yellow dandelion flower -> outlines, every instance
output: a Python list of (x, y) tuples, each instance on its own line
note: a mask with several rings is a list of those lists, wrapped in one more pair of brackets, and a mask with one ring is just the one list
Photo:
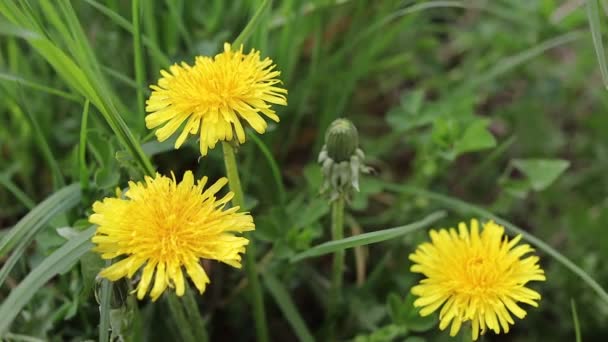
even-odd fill
[(161, 70), (162, 77), (157, 84), (151, 86), (152, 92), (146, 107), (147, 114), (146, 125), (150, 130), (159, 127), (155, 132), (159, 141), (164, 141), (181, 127), (185, 121), (185, 125), (175, 144), (175, 148), (179, 148), (190, 134), (200, 134), (200, 153), (205, 156), (209, 148), (213, 148), (218, 141), (232, 141), (235, 135), (239, 143), (245, 143), (245, 134), (241, 120), (245, 120), (255, 131), (261, 134), (265, 132), (268, 125), (260, 113), (278, 123), (279, 119), (270, 104), (287, 105), (286, 96), (288, 91), (276, 85), (282, 82), (276, 78), (280, 75), (270, 58), (260, 59), (260, 52), (252, 49), (250, 53), (244, 55), (242, 44), (238, 51), (233, 51), (230, 44), (224, 43), (224, 51), (213, 58), (197, 56), (193, 67), (183, 62), (179, 65), (175, 64), (169, 68), (169, 72)]
[(183, 268), (201, 294), (210, 280), (199, 262), (201, 258), (217, 260), (237, 268), (241, 267), (241, 257), (238, 253), (244, 253), (248, 240), (233, 233), (254, 230), (254, 224), (250, 214), (237, 212), (240, 207), (234, 207), (224, 210), (224, 206), (233, 198), (233, 192), (229, 193), (220, 199), (216, 199), (216, 194), (227, 182), (226, 178), (222, 178), (206, 189), (207, 177), (203, 177), (196, 185), (192, 172), (188, 171), (179, 183), (174, 179), (157, 174), (155, 178), (146, 177), (145, 182), (129, 182), (129, 188), (124, 195), (95, 202), (89, 222), (99, 225), (92, 241), (97, 246), (93, 249), (105, 259), (124, 257), (123, 259), (102, 270), (99, 275), (113, 281), (124, 277), (130, 278), (143, 266), (141, 278), (136, 289), (138, 298), (142, 300), (153, 282), (150, 294), (152, 300), (157, 300), (167, 287), (174, 288), (178, 296), (183, 296), (185, 289)]
[(544, 271), (538, 265), (539, 258), (535, 256), (522, 257), (534, 250), (527, 244), (517, 245), (521, 238), (521, 234), (509, 241), (508, 237), (504, 236), (504, 228), (491, 221), (483, 224), (483, 230), (479, 233), (479, 224), (477, 220), (471, 220), (470, 232), (465, 223), (460, 223), (457, 232), (454, 228), (430, 231), (431, 243), (423, 243), (409, 257), (414, 263), (410, 271), (417, 273), (422, 273), (426, 278), (412, 288), (412, 293), (419, 297), (413, 304), (417, 307), (421, 307), (420, 314), (426, 316), (441, 308), (439, 315), (440, 323), (439, 327), (442, 331), (451, 323), (450, 335), (455, 336), (464, 322), (471, 321), (472, 337), (474, 341), (489, 328), (496, 333), (509, 332), (509, 324), (514, 324), (511, 314), (521, 319), (527, 314), (517, 303), (521, 302), (537, 307), (540, 294), (524, 286), (530, 281), (545, 281)]

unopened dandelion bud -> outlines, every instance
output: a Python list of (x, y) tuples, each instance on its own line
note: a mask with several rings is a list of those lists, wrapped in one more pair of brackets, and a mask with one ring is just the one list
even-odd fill
[(330, 126), (326, 134), (325, 139), (326, 143), (319, 154), (318, 161), (321, 165), (322, 172), (325, 180), (321, 190), (322, 193), (329, 193), (330, 202), (340, 197), (348, 199), (354, 191), (359, 191), (359, 185), (360, 173), (368, 173), (372, 170), (363, 164), (365, 156), (362, 150), (358, 146), (358, 133), (356, 128), (349, 120), (343, 119), (337, 119)]
[(358, 148), (358, 133), (356, 128), (351, 121), (344, 119), (338, 119), (333, 121), (326, 133), (325, 140), (327, 148), (327, 154), (336, 162), (349, 161)]

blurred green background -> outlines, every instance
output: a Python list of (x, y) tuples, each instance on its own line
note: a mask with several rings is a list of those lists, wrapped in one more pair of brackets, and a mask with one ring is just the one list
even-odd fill
[[(284, 284), (309, 329), (318, 337), (324, 323), (323, 311), (331, 262), (330, 255), (291, 264), (288, 258), (328, 239), (328, 202), (317, 193), (322, 181), (317, 159), (327, 126), (334, 118), (347, 117), (359, 128), (361, 146), (376, 173), (361, 180), (361, 189), (348, 208), (347, 235), (406, 224), (446, 205), (421, 194), (397, 190), (391, 184), (401, 184), (453, 197), (479, 206), (527, 230), (575, 262), (601, 285), (608, 285), (608, 114), (608, 98), (601, 74), (590, 27), (606, 31), (608, 2), (592, 0), (589, 11), (583, 1), (507, 1), (319, 1), (283, 0), (266, 7), (244, 49), (255, 48), (275, 60), (288, 93), (288, 107), (276, 108), (282, 121), (239, 148), (240, 170), (249, 204), (256, 221), (260, 267)], [(221, 177), (224, 171), (219, 148), (201, 160), (195, 140), (174, 152), (171, 141), (159, 144), (143, 124), (143, 102), (164, 67), (179, 61), (193, 62), (195, 55), (215, 55), (225, 41), (233, 41), (264, 0), (141, 1), (134, 4), (141, 14), (139, 26), (134, 26), (132, 1), (106, 0), (8, 1), (0, 5), (0, 220), (3, 235), (33, 207), (66, 184), (79, 183), (83, 196), (75, 207), (50, 221), (26, 250), (0, 289), (2, 301), (27, 273), (65, 242), (66, 235), (85, 228), (91, 202), (142, 176), (137, 160), (105, 118), (120, 115), (161, 174), (191, 169), (199, 176)], [(437, 330), (434, 319), (419, 319), (411, 307), (410, 288), (419, 278), (409, 272), (408, 254), (428, 236), (422, 231), (401, 238), (348, 251), (342, 316), (339, 323), (340, 339), (366, 341), (448, 341), (448, 333)], [(488, 334), (483, 341), (574, 341), (572, 301), (576, 303), (583, 341), (599, 341), (608, 336), (608, 304), (569, 270), (539, 250), (548, 281), (531, 285), (543, 295), (539, 308), (529, 308), (526, 319), (518, 321), (509, 335)], [(77, 267), (70, 267), (40, 290), (11, 326), (12, 336), (25, 335), (44, 340), (62, 341), (96, 339), (99, 310), (93, 295), (94, 276), (101, 264), (89, 253)], [(215, 263), (209, 267), (212, 283), (198, 302), (212, 340), (253, 341), (253, 324), (247, 308), (242, 274)], [(139, 304), (137, 324), (147, 340), (176, 340), (179, 333), (166, 315), (166, 302)], [(270, 294), (266, 302), (273, 341), (289, 341), (297, 338)], [(452, 211), (440, 224), (446, 228), (472, 216), (463, 211)], [(134, 57), (133, 36), (141, 28), (143, 55)], [(86, 129), (81, 130), (85, 98), (90, 100)], [(118, 318), (129, 320), (131, 310)]]

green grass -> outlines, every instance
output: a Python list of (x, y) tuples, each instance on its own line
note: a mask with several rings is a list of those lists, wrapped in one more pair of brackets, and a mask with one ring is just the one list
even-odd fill
[[(94, 278), (104, 264), (89, 249), (91, 204), (147, 174), (175, 172), (178, 180), (186, 169), (216, 179), (225, 175), (220, 146), (199, 160), (198, 143), (192, 138), (180, 150), (173, 150), (173, 141), (159, 143), (145, 126), (145, 102), (162, 69), (182, 61), (192, 64), (197, 55), (215, 55), (226, 41), (256, 49), (274, 60), (288, 94), (288, 106), (276, 108), (281, 120), (261, 136), (250, 129), (236, 156), (244, 192), (242, 201), (255, 218), (255, 253), (248, 255), (257, 265), (271, 340), (323, 341), (327, 335), (326, 308), (331, 303), (332, 253), (345, 252), (344, 275), (335, 328), (338, 340), (373, 341), (450, 341), (449, 335), (437, 329), (436, 314), (423, 320), (413, 308), (410, 290), (420, 277), (410, 272), (409, 254), (428, 237), (427, 228), (449, 227), (473, 217), (499, 220), (512, 236), (521, 233), (537, 250), (548, 281), (530, 285), (543, 295), (538, 308), (525, 307), (528, 313), (503, 340), (596, 341), (607, 335), (608, 185), (608, 116), (607, 71), (603, 40), (607, 19), (603, 1), (590, 1), (576, 8), (563, 1), (370, 1), (274, 0), (212, 1), (24, 0), (0, 2), (0, 318), (0, 340), (106, 340), (117, 334), (127, 340), (256, 340), (247, 273), (216, 263), (208, 265), (211, 283), (202, 297), (188, 289), (186, 298), (165, 295), (155, 303), (125, 297), (134, 284), (99, 281)], [(323, 181), (317, 158), (330, 122), (344, 116), (358, 127), (361, 147), (375, 172), (360, 179), (361, 189), (346, 206), (345, 238), (331, 242), (331, 211), (326, 198), (318, 193)], [(484, 340), (499, 340), (490, 331)]]

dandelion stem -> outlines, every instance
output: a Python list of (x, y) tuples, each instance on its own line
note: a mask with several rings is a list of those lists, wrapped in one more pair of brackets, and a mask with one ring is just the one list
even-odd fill
[[(327, 316), (329, 323), (329, 340), (334, 340), (334, 336), (338, 307), (341, 300), (341, 292), (343, 275), (345, 252), (344, 250), (339, 250), (334, 253), (331, 288)], [(331, 208), (332, 212), (332, 226), (331, 231), (333, 241), (344, 239), (344, 196), (339, 196), (336, 200), (332, 202)]]
[(205, 326), (205, 322), (199, 310), (196, 299), (194, 296), (194, 291), (189, 285), (186, 290), (183, 298), (184, 310), (190, 322), (192, 328), (192, 332), (198, 342), (207, 342), (208, 338)]
[(137, 116), (141, 119), (137, 120), (140, 124), (144, 123), (145, 110), (144, 105), (144, 98), (143, 89), (145, 89), (144, 72), (145, 68), (142, 50), (140, 21), (141, 13), (141, 8), (139, 0), (132, 0), (132, 14), (133, 36), (134, 65), (135, 77), (137, 85), (136, 91), (137, 101), (137, 109), (138, 111)]
[(470, 321), (463, 324), (460, 334), (461, 332), (461, 341), (464, 342), (472, 342), (472, 330)]
[(183, 302), (179, 300), (179, 299), (175, 293), (169, 293), (167, 297), (167, 303), (169, 307), (169, 311), (179, 333), (182, 341), (189, 342), (195, 342), (197, 341), (190, 323), (188, 320), (187, 315), (185, 311), (186, 308)]
[[(245, 253), (245, 267), (250, 286), (251, 296), (255, 322), (257, 341), (261, 342), (265, 342), (269, 341), (266, 319), (263, 296), (256, 268), (255, 251), (255, 247), (253, 237), (249, 235), (249, 243), (247, 247), (247, 253)], [(234, 193), (233, 205), (244, 209), (244, 197), (239, 176), (234, 149), (230, 143), (226, 142), (222, 142), (223, 151), (227, 177), (229, 181), (230, 190)]]

